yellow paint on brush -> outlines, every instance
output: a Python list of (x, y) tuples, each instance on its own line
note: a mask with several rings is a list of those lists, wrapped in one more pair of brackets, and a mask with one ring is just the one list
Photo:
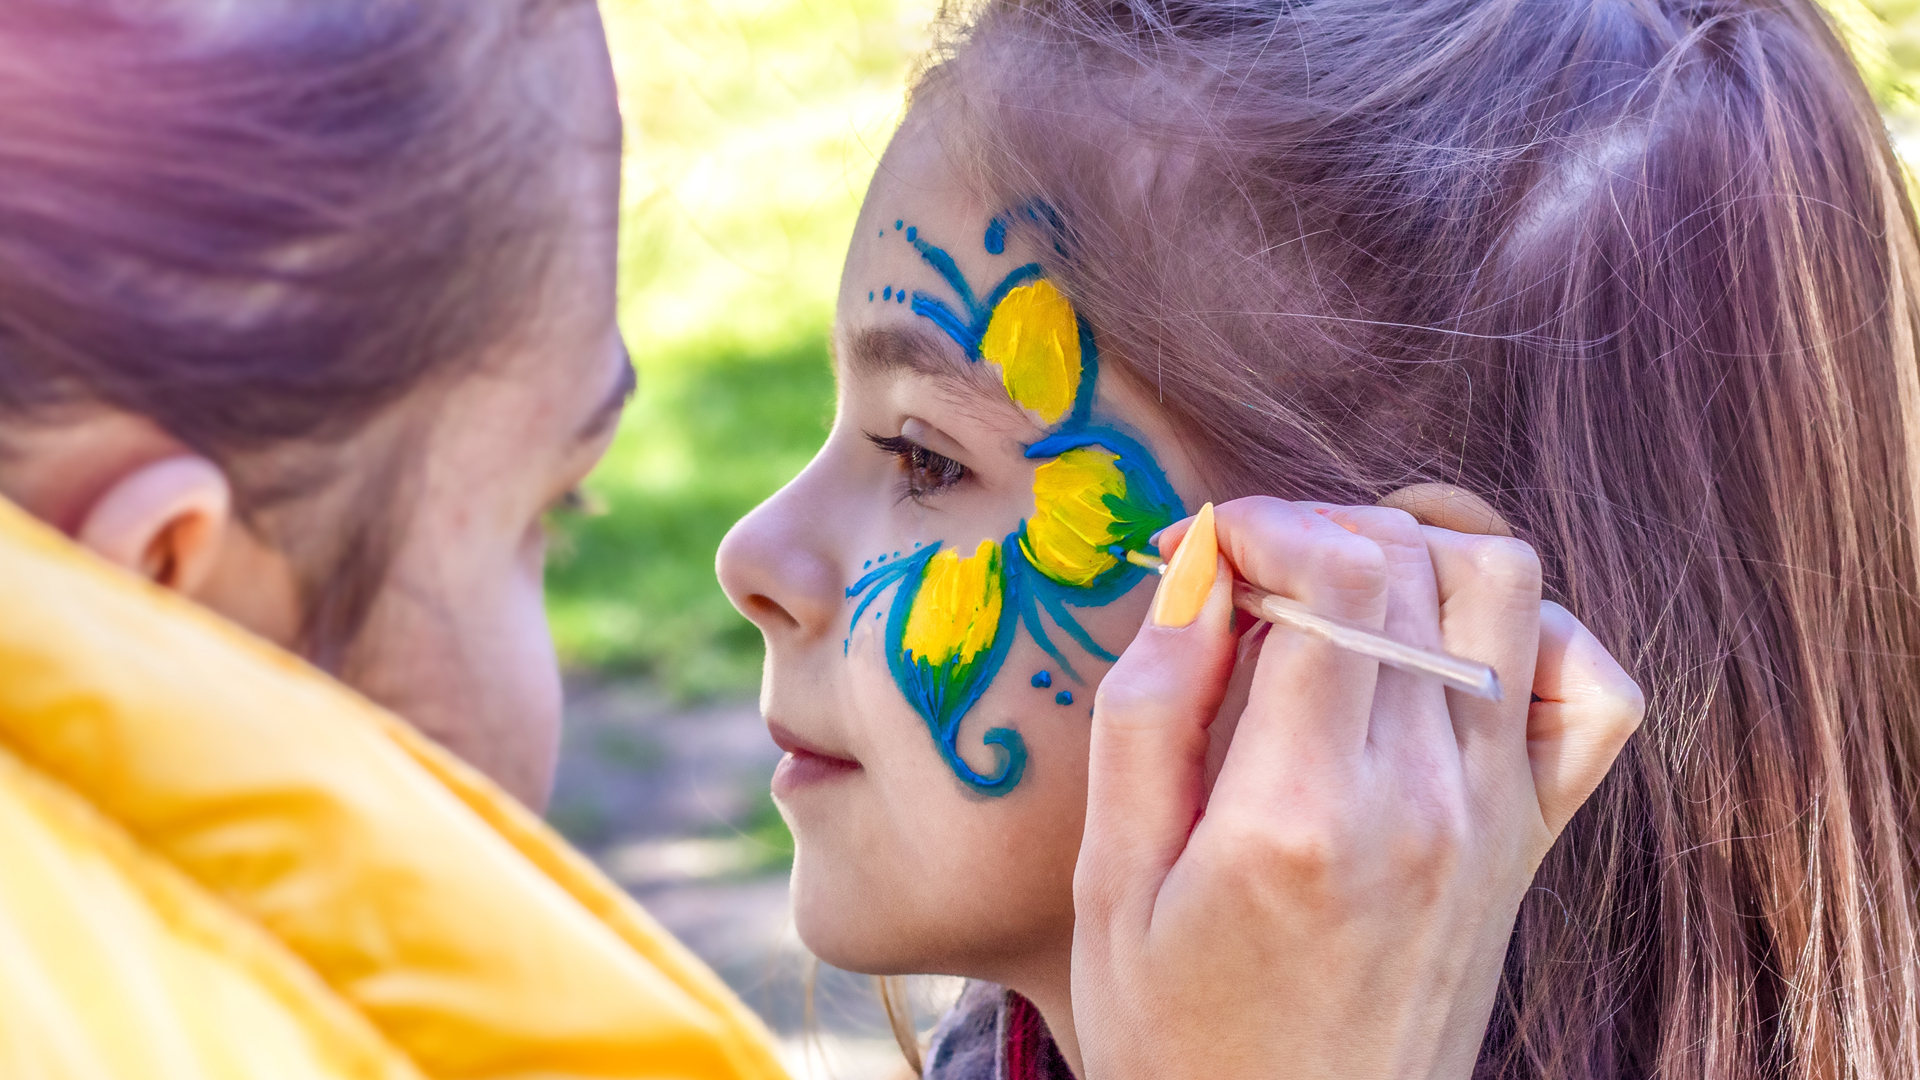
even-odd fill
[(1213, 505), (1209, 502), (1202, 507), (1165, 570), (1151, 609), (1151, 619), (1154, 624), (1165, 627), (1182, 628), (1191, 624), (1203, 609), (1217, 576), (1218, 564), (1218, 546)]
[(1096, 445), (1069, 450), (1037, 467), (1034, 480), (1035, 512), (1027, 521), (1022, 547), (1029, 561), (1054, 581), (1077, 587), (1085, 587), (1118, 564), (1109, 549), (1117, 540), (1119, 531), (1111, 509), (1103, 500), (1106, 495), (1125, 497), (1126, 478), (1117, 465), (1118, 454)]
[(1033, 411), (1046, 425), (1058, 424), (1072, 408), (1079, 390), (1082, 374), (1082, 354), (1077, 320), (1071, 303), (1049, 281), (1041, 280), (1012, 289), (995, 307), (980, 346), (981, 357), (999, 368), (1004, 386), (1015, 403)]
[(972, 556), (963, 559), (953, 550), (938, 551), (928, 562), (907, 619), (902, 642), (905, 653), (938, 667), (957, 657), (964, 664), (992, 646), (1000, 618), (1002, 603), (999, 544), (983, 539)]

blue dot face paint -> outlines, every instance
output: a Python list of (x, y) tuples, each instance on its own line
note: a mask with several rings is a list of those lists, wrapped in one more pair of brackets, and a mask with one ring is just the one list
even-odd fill
[[(1100, 361), (1092, 329), (1034, 262), (1012, 267), (985, 293), (975, 290), (949, 254), (901, 220), (894, 227), (948, 286), (943, 294), (887, 287), (882, 298), (905, 304), (959, 345), (970, 360), (994, 368), (1011, 401), (1035, 417), (1048, 433), (1024, 451), (1034, 462), (1034, 512), (1001, 541), (984, 540), (969, 552), (928, 543), (904, 558), (879, 556), (845, 594), (855, 606), (849, 630), (886, 594), (893, 597), (882, 638), (890, 673), (902, 694), (926, 724), (944, 763), (968, 788), (982, 795), (1001, 796), (1017, 787), (1028, 765), (1025, 740), (1012, 728), (991, 727), (982, 740), (995, 750), (995, 767), (979, 772), (960, 756), (957, 743), (961, 722), (999, 674), (1015, 635), (1023, 628), (1067, 680), (1085, 686), (1066, 649), (1109, 663), (1118, 658), (1087, 631), (1074, 611), (1110, 604), (1135, 588), (1146, 572), (1123, 559), (1126, 551), (1145, 549), (1152, 534), (1184, 515), (1184, 508), (1154, 458), (1140, 442), (1098, 418), (1093, 408)], [(1063, 227), (1050, 208), (1035, 203), (993, 218), (981, 242), (989, 255), (1004, 255), (1009, 226), (1020, 220), (1059, 240)], [(1034, 688), (1052, 688), (1053, 672), (1043, 670), (1030, 678)], [(1061, 707), (1074, 704), (1073, 690), (1061, 689), (1053, 698)]]

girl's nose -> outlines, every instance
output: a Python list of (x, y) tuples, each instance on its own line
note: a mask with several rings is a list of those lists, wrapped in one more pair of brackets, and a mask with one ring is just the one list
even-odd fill
[(780, 491), (731, 528), (720, 546), (716, 560), (719, 579), (731, 603), (761, 630), (771, 644), (778, 638), (809, 637), (828, 632), (843, 606), (844, 585), (820, 499), (809, 499), (799, 490), (804, 477)]

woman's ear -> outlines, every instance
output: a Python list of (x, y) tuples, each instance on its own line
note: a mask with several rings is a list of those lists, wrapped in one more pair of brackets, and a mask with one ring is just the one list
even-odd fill
[(217, 564), (231, 517), (231, 487), (225, 474), (207, 458), (186, 453), (156, 461), (130, 471), (112, 483), (87, 510), (75, 535), (79, 542), (101, 556), (159, 584), (191, 596), (208, 583)]

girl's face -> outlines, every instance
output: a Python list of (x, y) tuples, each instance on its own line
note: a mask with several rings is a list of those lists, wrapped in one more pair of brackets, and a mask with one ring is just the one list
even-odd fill
[(831, 436), (806, 471), (734, 528), (719, 552), (720, 577), (734, 603), (762, 629), (768, 648), (761, 706), (776, 741), (787, 750), (772, 787), (797, 839), (793, 889), (798, 930), (813, 952), (837, 966), (876, 973), (942, 972), (1018, 983), (1031, 967), (1066, 963), (1072, 931), (1071, 879), (1083, 821), (1091, 708), (1098, 681), (1141, 624), (1153, 587), (1113, 549), (1151, 550), (1149, 538), (1200, 500), (1195, 471), (1146, 395), (1099, 362), (1097, 335), (1037, 268), (1034, 256), (1058, 233), (1048, 206), (986, 207), (961, 184), (922, 108), (892, 142), (866, 200), (844, 270), (834, 339), (840, 400)]

